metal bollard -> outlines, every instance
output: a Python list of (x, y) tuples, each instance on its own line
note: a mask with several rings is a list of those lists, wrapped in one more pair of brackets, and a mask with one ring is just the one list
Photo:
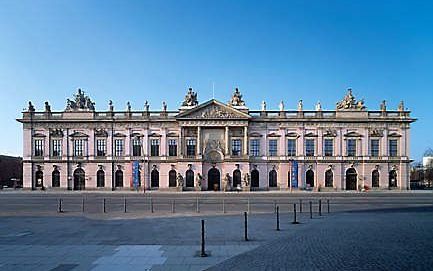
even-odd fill
[(248, 227), (247, 216), (247, 212), (244, 212), (244, 237), (245, 241), (248, 241)]
[(62, 200), (60, 197), (58, 205), (58, 211), (59, 213), (63, 213), (64, 212), (62, 208)]
[(175, 200), (172, 200), (172, 213), (175, 213)]
[(208, 256), (205, 251), (205, 224), (204, 220), (201, 220), (201, 251), (200, 256), (202, 257), (206, 257)]
[(85, 211), (85, 200), (83, 196), (82, 201), (82, 213), (86, 212)]
[(106, 200), (107, 199), (103, 198), (103, 213), (106, 213)]
[(320, 198), (319, 201), (319, 216), (322, 216), (322, 203)]
[(327, 213), (330, 213), (330, 202), (328, 198), (327, 201)]
[(225, 201), (226, 200), (222, 199), (222, 208), (224, 214), (225, 212)]
[(197, 198), (196, 201), (196, 212), (199, 213), (200, 212), (199, 203), (199, 198)]
[(124, 213), (128, 212), (127, 211), (127, 208), (126, 197), (124, 197), (124, 203), (123, 201), (124, 205)]
[(276, 212), (277, 226), (276, 230), (279, 231), (280, 231), (280, 227), (279, 214), (279, 206), (276, 206)]
[(153, 203), (153, 199), (150, 197), (150, 209), (151, 213), (154, 213)]
[(310, 208), (310, 219), (314, 218), (313, 217), (312, 206), (312, 201), (309, 202), (309, 208), (310, 206), (309, 210)]
[(297, 216), (296, 203), (294, 203), (294, 219), (292, 223), (293, 224), (299, 224), (299, 222), (297, 220)]
[(300, 199), (300, 207), (299, 210), (301, 214), (302, 212), (302, 199)]

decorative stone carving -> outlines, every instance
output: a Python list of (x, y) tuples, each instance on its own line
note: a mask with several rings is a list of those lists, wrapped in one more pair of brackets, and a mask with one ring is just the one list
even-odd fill
[(303, 111), (303, 100), (299, 100), (298, 103), (298, 108), (297, 106), (298, 111)]
[(108, 134), (106, 130), (104, 129), (97, 129), (99, 128), (95, 129), (95, 136), (100, 137), (108, 137)]
[(249, 187), (250, 183), (250, 177), (249, 173), (245, 173), (242, 181), (242, 186), (245, 187)]
[(320, 101), (318, 101), (315, 107), (316, 111), (322, 111), (322, 107)]
[(401, 100), (398, 106), (398, 111), (402, 112), (403, 111), (405, 110), (404, 106), (404, 102), (402, 101)]
[(194, 106), (198, 105), (197, 94), (198, 93), (194, 92), (192, 88), (189, 88), (187, 94), (185, 96), (184, 100), (182, 104), (182, 106)]
[(195, 180), (196, 181), (196, 185), (195, 185), (198, 191), (201, 191), (202, 190), (202, 186), (203, 178), (201, 174), (199, 173), (197, 173)]
[(62, 129), (51, 129), (50, 132), (50, 136), (53, 137), (62, 137), (64, 136), (63, 131)]
[(324, 132), (323, 136), (326, 137), (333, 137), (337, 136), (337, 132), (336, 130), (328, 129)]
[(210, 119), (218, 118), (216, 119), (223, 118), (223, 119), (230, 118), (234, 118), (238, 117), (238, 115), (228, 111), (220, 106), (214, 105), (213, 105), (206, 108), (197, 115), (194, 116), (197, 118), (212, 118)]
[(226, 174), (223, 179), (223, 188), (224, 192), (232, 190), (231, 189), (231, 178), (229, 174), (230, 173), (226, 173)]
[(284, 111), (284, 103), (282, 100), (279, 105), (279, 111)]
[(369, 131), (369, 135), (372, 137), (382, 137), (383, 135), (383, 129), (372, 129)]
[(218, 151), (222, 152), (221, 142), (218, 140), (208, 140), (205, 144), (205, 153), (207, 153), (211, 151)]
[(261, 104), (261, 111), (266, 111), (266, 102), (263, 100)]
[(131, 105), (129, 101), (128, 101), (126, 105), (127, 105), (127, 110), (126, 108), (127, 112), (131, 112)]
[(381, 104), (380, 105), (380, 110), (382, 111), (386, 111), (386, 100), (383, 100)]
[(149, 106), (150, 108), (148, 101), (146, 100), (144, 104), (144, 108), (147, 113), (149, 110)]
[(95, 106), (94, 108), (95, 103), (91, 101), (90, 97), (84, 94), (86, 93), (80, 89), (79, 88), (76, 95), (75, 93), (73, 100), (67, 99), (67, 105), (65, 111), (95, 111)]
[(112, 112), (114, 111), (114, 108), (112, 100), (109, 100), (109, 111)]
[(28, 104), (28, 112), (35, 112), (35, 109), (31, 101), (29, 101)]
[(51, 106), (50, 106), (48, 101), (45, 101), (45, 112), (47, 112), (47, 113), (51, 112)]
[(229, 103), (229, 105), (234, 106), (245, 106), (245, 103), (242, 98), (242, 94), (240, 92), (238, 88), (235, 88), (235, 90), (233, 94)]
[(163, 101), (162, 104), (162, 111), (165, 112), (167, 111), (167, 105), (165, 101)]
[(179, 173), (178, 172), (176, 179), (177, 185), (179, 188), (183, 188), (184, 184), (184, 180), (182, 175)]
[(352, 89), (350, 88), (349, 88), (347, 93), (341, 102), (337, 102), (336, 110), (365, 110), (366, 108), (364, 105), (364, 101), (362, 100), (357, 101), (353, 95), (352, 93)]

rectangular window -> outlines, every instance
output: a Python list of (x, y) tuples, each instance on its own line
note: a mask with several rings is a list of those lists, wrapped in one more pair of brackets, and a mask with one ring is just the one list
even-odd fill
[(232, 142), (232, 155), (235, 156), (240, 156), (241, 152), (241, 140), (239, 139), (233, 139)]
[(315, 154), (315, 143), (314, 139), (306, 139), (305, 142), (305, 155), (308, 156), (314, 156)]
[(333, 156), (333, 139), (329, 138), (325, 138), (324, 141), (324, 156)]
[(356, 139), (347, 139), (347, 156), (356, 156)]
[(251, 140), (250, 141), (250, 154), (251, 156), (255, 156), (256, 157), (260, 155), (260, 140), (258, 139), (253, 139)]
[(44, 153), (44, 140), (42, 139), (38, 139), (34, 140), (34, 155), (38, 157), (42, 157)]
[(106, 140), (104, 139), (97, 139), (96, 142), (96, 156), (101, 157), (106, 156)]
[(159, 156), (159, 141), (160, 143), (159, 139), (152, 139), (150, 140), (151, 150), (151, 156)]
[(290, 156), (296, 156), (296, 139), (288, 139), (287, 144), (287, 155)]
[(122, 139), (115, 139), (114, 142), (114, 147), (115, 155), (116, 157), (120, 157), (123, 156), (124, 150), (124, 140)]
[(84, 140), (82, 139), (75, 139), (73, 142), (73, 155), (76, 157), (80, 157), (84, 156)]
[(269, 141), (269, 156), (277, 156), (278, 146), (278, 140), (276, 139), (272, 139), (270, 140)]
[(397, 157), (398, 155), (398, 140), (396, 139), (390, 139), (389, 142), (389, 156), (393, 157)]
[(143, 155), (141, 153), (142, 147), (141, 140), (136, 138), (132, 139), (132, 155), (135, 156), (139, 156)]
[(370, 155), (373, 157), (378, 157), (379, 155), (380, 140), (378, 139), (372, 139), (370, 142)]
[(187, 139), (186, 142), (186, 155), (189, 157), (195, 156), (196, 154), (196, 140), (194, 139)]
[(62, 153), (62, 139), (53, 139), (52, 142), (52, 154), (50, 154), (54, 157), (61, 157)]
[(177, 140), (175, 139), (170, 139), (168, 140), (169, 152), (169, 156), (177, 156)]

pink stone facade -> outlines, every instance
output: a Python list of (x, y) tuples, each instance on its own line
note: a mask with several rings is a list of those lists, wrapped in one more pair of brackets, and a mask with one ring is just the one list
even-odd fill
[[(108, 111), (95, 111), (92, 101), (80, 91), (63, 111), (53, 112), (47, 104), (44, 112), (37, 112), (32, 104), (19, 120), (23, 125), (23, 173), (24, 187), (33, 189), (106, 190), (117, 190), (134, 189), (134, 179), (139, 182), (138, 189), (169, 191), (196, 190), (232, 190), (238, 187), (243, 190), (274, 190), (295, 191), (299, 190), (330, 191), (370, 189), (375, 190), (391, 189), (404, 190), (409, 189), (410, 137), (410, 123), (415, 121), (401, 103), (397, 110), (387, 110), (384, 101), (378, 111), (368, 111), (361, 102), (356, 101), (350, 91), (334, 111), (322, 110), (319, 103), (314, 110), (304, 110), (300, 100), (297, 110), (285, 110), (282, 102), (278, 110), (267, 110), (264, 102), (260, 110), (251, 110), (245, 106), (238, 89), (228, 104), (213, 100), (202, 103), (196, 101), (197, 94), (189, 90), (179, 111), (167, 111), (165, 104), (161, 111), (150, 111), (146, 104), (144, 110), (133, 111), (128, 104), (126, 111), (115, 111), (111, 103)], [(133, 161), (139, 161), (139, 173), (133, 172)], [(133, 175), (139, 174), (139, 180)]]

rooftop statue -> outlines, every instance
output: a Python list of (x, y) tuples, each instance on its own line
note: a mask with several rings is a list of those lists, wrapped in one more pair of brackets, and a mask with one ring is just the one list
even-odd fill
[(74, 99), (73, 100), (67, 99), (67, 105), (65, 110), (68, 111), (95, 111), (95, 106), (94, 108), (95, 103), (91, 101), (90, 97), (84, 94), (86, 93), (80, 89), (78, 89), (77, 94), (74, 95)]
[(198, 105), (197, 94), (198, 93), (194, 92), (192, 88), (189, 88), (189, 89), (186, 95), (185, 96), (184, 100), (182, 104), (182, 106), (194, 106)]
[(46, 101), (45, 104), (45, 112), (51, 112), (51, 106), (50, 106), (48, 101)]
[(240, 92), (238, 88), (235, 88), (235, 90), (233, 94), (230, 103), (229, 101), (229, 105), (234, 106), (245, 106), (245, 103), (242, 98), (242, 94)]
[(322, 109), (322, 107), (320, 101), (318, 101), (315, 108), (316, 108), (316, 111), (321, 111)]
[(149, 110), (150, 105), (149, 104), (147, 100), (146, 100), (144, 104), (145, 111), (148, 112)]
[(279, 109), (280, 111), (284, 111), (284, 103), (282, 100), (279, 105)]
[(365, 110), (366, 108), (363, 100), (356, 100), (352, 93), (352, 89), (350, 88), (349, 88), (347, 93), (343, 99), (343, 100), (337, 103), (336, 109), (339, 110)]
[(402, 101), (401, 100), (398, 106), (398, 111), (404, 111), (405, 110), (404, 106), (404, 102)]
[(299, 100), (298, 105), (298, 111), (302, 111), (303, 109), (303, 100)]
[(35, 109), (31, 101), (29, 101), (28, 106), (28, 112), (35, 112)]
[(382, 111), (386, 111), (386, 102), (384, 99), (380, 105), (380, 110)]
[(261, 106), (261, 111), (266, 111), (266, 102), (264, 101), (262, 101)]

